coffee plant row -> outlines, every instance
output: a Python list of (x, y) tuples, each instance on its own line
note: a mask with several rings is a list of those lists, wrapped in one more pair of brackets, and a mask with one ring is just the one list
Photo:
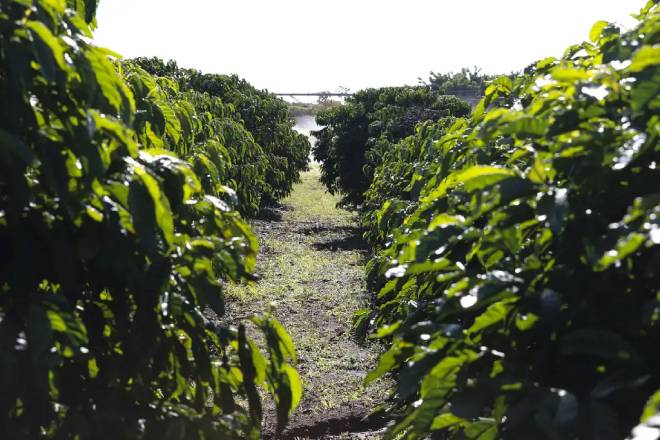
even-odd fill
[[(96, 1), (32, 0), (0, 0), (0, 352), (0, 424), (3, 438), (119, 439), (260, 438), (262, 411), (260, 387), (272, 396), (280, 430), (302, 396), (292, 341), (278, 321), (267, 315), (252, 320), (264, 333), (266, 356), (246, 336), (245, 328), (222, 326), (208, 316), (224, 314), (222, 282), (250, 277), (257, 250), (256, 238), (235, 209), (251, 215), (266, 199), (282, 197), (306, 162), (300, 158), (308, 147), (299, 140), (294, 160), (284, 152), (260, 144), (243, 123), (256, 115), (267, 114), (274, 98), (261, 97), (267, 108), (238, 116), (235, 104), (203, 92), (184, 88), (172, 78), (152, 76), (134, 62), (119, 62), (114, 53), (90, 44)], [(269, 179), (274, 168), (284, 180)], [(270, 119), (252, 123), (270, 125)]]
[(362, 90), (347, 99), (345, 104), (320, 111), (316, 119), (318, 124), (325, 128), (312, 134), (319, 140), (313, 147), (314, 157), (321, 162), (321, 180), (331, 193), (341, 195), (341, 205), (348, 207), (359, 207), (364, 201), (364, 194), (373, 180), (374, 169), (381, 162), (380, 157), (392, 148), (394, 143), (414, 133), (416, 124), (426, 120), (436, 120), (442, 117), (457, 117), (470, 115), (470, 105), (452, 96), (444, 96), (427, 85), (414, 87), (392, 87)]
[(307, 168), (310, 146), (306, 137), (293, 130), (294, 122), (289, 112), (287, 104), (268, 92), (256, 89), (250, 84), (234, 75), (203, 74), (196, 70), (179, 68), (173, 60), (166, 63), (156, 58), (139, 58), (132, 61), (146, 71), (156, 76), (169, 78), (177, 83), (182, 91), (202, 93), (216, 100), (220, 99), (230, 110), (224, 113), (247, 130), (252, 137), (246, 140), (241, 132), (231, 135), (224, 141), (228, 148), (235, 144), (240, 151), (240, 145), (251, 144), (243, 147), (255, 152), (252, 158), (241, 161), (246, 165), (253, 165), (258, 175), (236, 180), (244, 185), (244, 191), (256, 191), (261, 197), (256, 207), (275, 202), (289, 195), (299, 178), (299, 173)]
[(493, 80), (470, 117), (418, 124), (415, 133), (379, 155), (370, 188), (363, 194), (363, 207), (379, 206), (375, 212), (362, 211), (367, 236), (376, 253), (367, 270), (377, 292), (372, 309), (359, 312), (355, 320), (357, 331), (385, 341), (390, 347), (366, 382), (390, 373), (396, 381), (388, 409), (398, 421), (388, 432), (387, 438), (508, 439), (565, 439), (622, 440), (640, 423), (659, 423), (653, 417), (660, 409), (660, 145), (660, 10), (653, 0), (637, 15), (638, 24), (628, 32), (601, 21), (590, 30), (590, 41), (569, 47), (561, 58), (547, 58), (532, 65), (514, 79), (503, 77)]

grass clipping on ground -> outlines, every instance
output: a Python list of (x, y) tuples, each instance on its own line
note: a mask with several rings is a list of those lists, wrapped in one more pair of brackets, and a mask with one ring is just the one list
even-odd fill
[(319, 166), (312, 166), (310, 171), (302, 175), (302, 182), (296, 186), (291, 196), (285, 200), (281, 212), (281, 220), (253, 222), (253, 227), (259, 237), (261, 249), (256, 269), (261, 278), (257, 283), (229, 285), (228, 292), (230, 317), (245, 317), (274, 305), (273, 315), (284, 324), (294, 340), (299, 358), (299, 368), (304, 385), (303, 400), (291, 424), (304, 423), (304, 419), (324, 414), (329, 410), (350, 411), (367, 411), (382, 401), (385, 391), (385, 384), (376, 384), (365, 390), (363, 386), (364, 376), (375, 366), (378, 355), (378, 345), (359, 345), (352, 337), (351, 329), (353, 312), (365, 306), (367, 299), (364, 270), (365, 257), (362, 242), (355, 227), (355, 218), (351, 213), (336, 208), (337, 198), (327, 193), (319, 181)]

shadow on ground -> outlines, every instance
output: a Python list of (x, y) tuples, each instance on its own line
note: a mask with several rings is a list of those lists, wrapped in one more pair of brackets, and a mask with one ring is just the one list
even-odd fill
[(291, 210), (291, 207), (280, 203), (274, 203), (274, 204), (262, 207), (260, 211), (255, 218), (256, 220), (274, 222), (279, 222), (283, 221), (283, 217), (286, 212)]
[(348, 433), (370, 433), (373, 435), (386, 426), (390, 420), (382, 415), (378, 414), (370, 414), (368, 408), (346, 408), (341, 410), (330, 411), (316, 420), (310, 420), (308, 424), (295, 426), (286, 430), (280, 435), (276, 437), (271, 433), (264, 438), (282, 440), (295, 440), (303, 438), (316, 439), (323, 439)]
[(362, 230), (358, 227), (327, 224), (316, 224), (308, 226), (302, 227), (297, 232), (301, 234), (315, 238), (312, 247), (318, 251), (352, 251), (367, 252), (368, 248), (362, 237)]
[(354, 250), (367, 252), (365, 243), (360, 235), (347, 235), (340, 238), (327, 240), (321, 240), (313, 244), (313, 246), (316, 250), (323, 251), (350, 251)]

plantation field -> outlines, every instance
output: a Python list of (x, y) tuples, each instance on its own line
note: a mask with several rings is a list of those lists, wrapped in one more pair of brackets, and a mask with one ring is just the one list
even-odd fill
[(206, 73), (157, 58), (126, 59), (93, 43), (98, 0), (0, 0), (0, 437), (12, 440), (246, 440), (272, 439), (501, 440), (660, 440), (660, 35), (660, 4), (648, 0), (628, 27), (600, 20), (591, 26), (587, 40), (570, 45), (561, 55), (537, 60), (509, 75), (486, 75), (476, 68), (448, 74), (436, 73), (414, 85), (362, 89), (342, 101), (294, 106), (234, 74)]

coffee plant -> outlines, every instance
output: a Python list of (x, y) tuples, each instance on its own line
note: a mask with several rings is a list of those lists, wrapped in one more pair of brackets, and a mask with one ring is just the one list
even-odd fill
[[(366, 382), (391, 373), (396, 381), (389, 409), (398, 419), (385, 437), (466, 439), (565, 439), (622, 440), (640, 423), (646, 424), (635, 431), (657, 425), (660, 378), (660, 177), (657, 165), (660, 158), (660, 10), (653, 0), (639, 13), (637, 26), (627, 32), (603, 21), (593, 26), (589, 41), (569, 47), (561, 58), (538, 61), (513, 81), (508, 76), (492, 80), (470, 118), (419, 126), (415, 134), (387, 153), (366, 198), (377, 203), (381, 190), (393, 196), (368, 221), (369, 237), (378, 252), (367, 268), (378, 291), (372, 309), (356, 314), (356, 328), (390, 344)], [(346, 109), (342, 133), (358, 132), (369, 122), (363, 115), (356, 127), (351, 121), (365, 113), (357, 108)]]
[(269, 166), (282, 171), (283, 167), (269, 161), (268, 157), (241, 123), (232, 117), (233, 111), (230, 105), (208, 95), (193, 91), (182, 92), (177, 82), (167, 77), (153, 77), (133, 62), (123, 62), (123, 74), (135, 97), (138, 111), (134, 127), (144, 144), (154, 148), (166, 148), (192, 163), (206, 193), (225, 199), (233, 195), (226, 192), (226, 186), (236, 191), (236, 197), (227, 201), (234, 204), (240, 213), (249, 217), (257, 216), (262, 206), (262, 199), (269, 190), (266, 179)]
[[(222, 281), (246, 278), (254, 266), (257, 244), (252, 232), (234, 209), (235, 191), (223, 185), (242, 178), (232, 169), (239, 160), (250, 161), (260, 150), (229, 152), (222, 142), (253, 148), (252, 137), (234, 122), (221, 119), (228, 107), (203, 95), (180, 92), (172, 81), (152, 77), (134, 66), (120, 64), (112, 52), (90, 44), (95, 1), (29, 0), (0, 0), (0, 351), (0, 426), (3, 438), (119, 439), (259, 438), (263, 411), (259, 387), (273, 396), (280, 430), (301, 398), (301, 385), (295, 368), (295, 352), (289, 336), (275, 319), (267, 315), (252, 320), (264, 333), (266, 357), (246, 335), (244, 327), (224, 327), (208, 317), (224, 313)], [(236, 142), (228, 140), (232, 136), (245, 138)]]
[[(153, 75), (175, 79), (182, 91), (192, 91), (207, 95), (224, 103), (229, 110), (224, 115), (244, 127), (253, 137), (249, 141), (257, 145), (245, 145), (248, 140), (241, 136), (236, 141), (239, 145), (233, 148), (238, 150), (247, 149), (254, 151), (261, 150), (257, 155), (257, 163), (260, 159), (266, 167), (258, 171), (258, 175), (244, 176), (246, 185), (253, 183), (263, 186), (259, 203), (262, 207), (280, 200), (290, 194), (295, 183), (299, 181), (299, 173), (307, 169), (309, 159), (310, 145), (307, 138), (293, 130), (294, 122), (284, 101), (263, 90), (258, 90), (246, 81), (234, 75), (204, 74), (196, 70), (179, 68), (174, 61), (166, 63), (157, 58), (138, 58), (132, 61)], [(245, 161), (246, 165), (255, 164), (254, 158)], [(235, 167), (239, 170), (244, 167)], [(231, 145), (226, 146), (232, 150)]]
[[(391, 144), (388, 149), (384, 150), (375, 169), (373, 181), (364, 195), (364, 200), (360, 214), (361, 223), (365, 230), (364, 238), (372, 246), (377, 247), (385, 241), (388, 231), (394, 227), (399, 225), (404, 218), (415, 210), (421, 189), (427, 180), (434, 172), (441, 157), (437, 149), (433, 148), (433, 141), (443, 135), (456, 119), (452, 117), (446, 117), (437, 122), (426, 122), (418, 124), (414, 135), (408, 137), (397, 143)], [(387, 203), (387, 211), (388, 215), (384, 217), (380, 213), (381, 207)]]
[(436, 121), (441, 118), (451, 116), (460, 117), (470, 114), (470, 106), (456, 97), (442, 95), (427, 86), (393, 87), (363, 90), (346, 99), (346, 104), (321, 111), (316, 118), (318, 124), (325, 127), (312, 134), (319, 140), (313, 148), (314, 157), (321, 162), (321, 179), (331, 193), (342, 195), (341, 204), (348, 207), (357, 207), (364, 202), (364, 194), (373, 180), (374, 171), (380, 163), (382, 155), (389, 151), (394, 143), (412, 134), (417, 123), (425, 121)]

